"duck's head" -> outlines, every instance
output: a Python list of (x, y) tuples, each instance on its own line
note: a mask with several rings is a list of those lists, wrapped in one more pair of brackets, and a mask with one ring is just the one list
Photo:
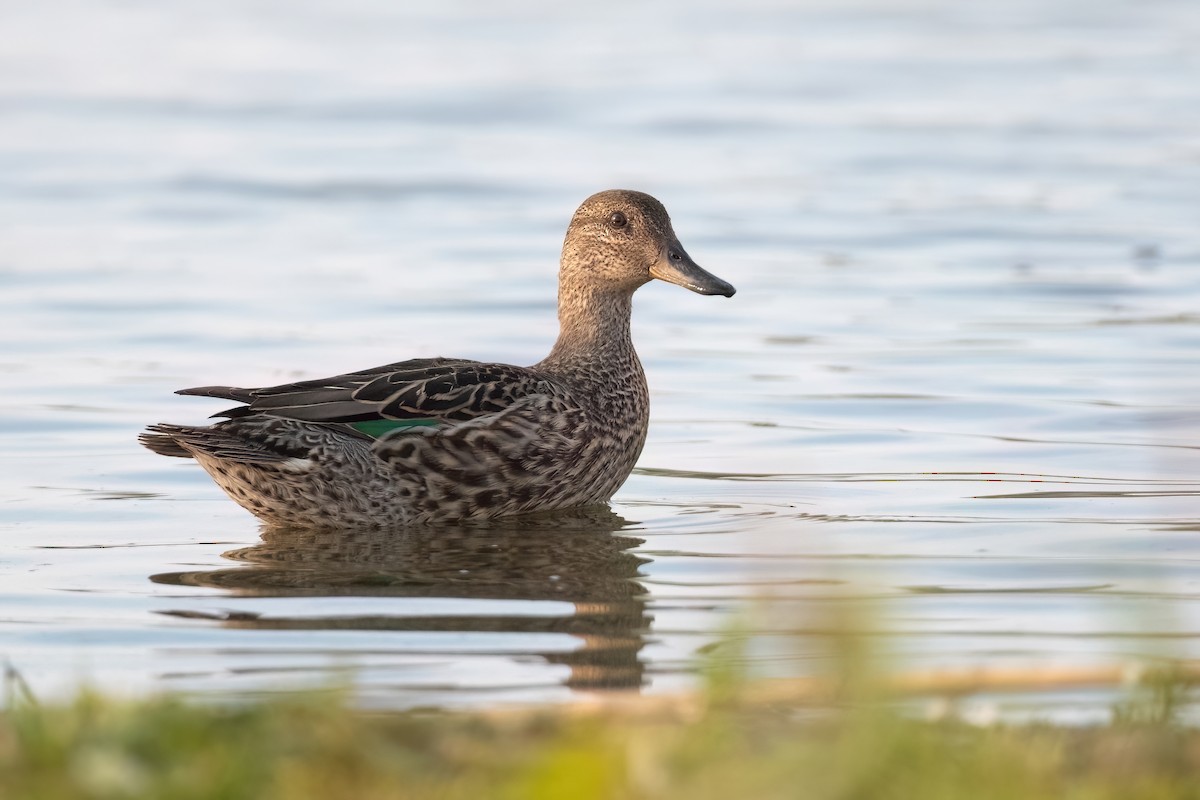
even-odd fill
[(566, 235), (563, 251), (562, 280), (578, 284), (589, 284), (610, 290), (631, 292), (654, 278), (684, 287), (700, 294), (732, 296), (736, 291), (732, 285), (708, 272), (695, 263), (683, 248), (674, 232), (666, 209), (657, 199), (645, 193), (627, 190), (607, 190), (589, 197), (574, 214)]

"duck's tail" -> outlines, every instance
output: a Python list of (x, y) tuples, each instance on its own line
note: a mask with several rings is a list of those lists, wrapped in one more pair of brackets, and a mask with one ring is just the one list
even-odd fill
[(140, 434), (138, 439), (141, 444), (159, 455), (174, 457), (193, 458), (194, 453), (181, 445), (177, 435), (185, 431), (185, 427), (165, 424), (157, 424), (148, 427), (146, 431)]
[(207, 459), (246, 465), (275, 465), (309, 457), (314, 447), (325, 445), (343, 449), (350, 442), (357, 442), (361, 448), (366, 448), (372, 440), (349, 429), (344, 430), (292, 420), (257, 415), (206, 426), (195, 426), (164, 424), (151, 425), (138, 437), (141, 443), (154, 452), (171, 457), (195, 457), (203, 461)]

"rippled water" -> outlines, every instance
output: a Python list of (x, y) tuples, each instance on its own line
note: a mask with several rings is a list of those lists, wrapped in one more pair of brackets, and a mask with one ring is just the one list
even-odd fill
[[(353, 678), (366, 701), (391, 706), (561, 699), (604, 685), (659, 691), (690, 685), (696, 661), (735, 622), (749, 635), (745, 656), (759, 675), (807, 674), (826, 662), (828, 621), (848, 597), (878, 599), (875, 624), (897, 664), (909, 668), (998, 665), (1035, 668), (1116, 664), (1138, 654), (1200, 657), (1200, 13), (1192, 2), (761, 2), (602, 6), (268, 2), (148, 4), (53, 0), (6, 9), (0, 55), (0, 652), (44, 695), (86, 680), (118, 691), (273, 692)], [(649, 190), (664, 200), (691, 255), (740, 289), (735, 299), (703, 298), (660, 283), (639, 292), (634, 331), (653, 389), (652, 431), (638, 470), (604, 513), (478, 529), (414, 530), (388, 536), (265, 534), (196, 468), (139, 449), (134, 436), (148, 422), (197, 422), (222, 404), (170, 394), (196, 384), (264, 385), (421, 356), (450, 355), (532, 364), (554, 340), (554, 274), (563, 229), (581, 198), (614, 185)], [(1113, 700), (1106, 691), (1026, 698), (1037, 713), (1096, 714)]]

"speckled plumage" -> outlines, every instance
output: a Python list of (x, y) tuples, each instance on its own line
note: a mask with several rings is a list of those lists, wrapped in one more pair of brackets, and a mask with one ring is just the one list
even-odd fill
[(647, 194), (616, 189), (591, 196), (575, 213), (565, 237), (559, 277), (560, 335), (549, 356), (530, 368), (452, 359), (416, 359), (335, 377), (265, 388), (203, 387), (178, 393), (229, 399), (243, 404), (218, 414), (228, 419), (210, 427), (154, 425), (139, 437), (144, 445), (162, 455), (194, 458), (235, 501), (267, 522), (304, 527), (374, 527), (493, 517), (593, 505), (608, 501), (630, 474), (645, 442), (648, 422), (648, 388), (630, 336), (631, 295), (643, 284), (656, 277), (704, 294), (733, 295), (733, 287), (699, 268), (680, 246), (663, 205)]

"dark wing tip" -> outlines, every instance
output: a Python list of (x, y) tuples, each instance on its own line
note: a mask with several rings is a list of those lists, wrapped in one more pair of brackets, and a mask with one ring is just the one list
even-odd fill
[(238, 401), (248, 403), (253, 400), (255, 390), (237, 387), (223, 386), (205, 386), (177, 390), (174, 394), (186, 396), (204, 396)]

